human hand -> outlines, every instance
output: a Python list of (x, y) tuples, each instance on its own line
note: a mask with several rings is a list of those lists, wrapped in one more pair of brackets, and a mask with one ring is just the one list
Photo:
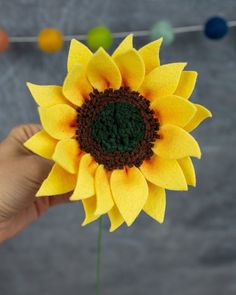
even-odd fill
[(23, 146), (24, 142), (41, 129), (40, 125), (29, 124), (31, 125), (22, 125), (14, 128), (7, 137), (0, 145), (0, 242), (5, 240), (13, 236), (42, 215), (51, 206), (63, 203), (69, 202), (68, 196), (64, 195), (55, 197), (53, 196), (40, 198), (36, 198), (35, 195), (41, 185), (42, 181), (46, 178), (52, 166), (52, 162), (33, 154)]

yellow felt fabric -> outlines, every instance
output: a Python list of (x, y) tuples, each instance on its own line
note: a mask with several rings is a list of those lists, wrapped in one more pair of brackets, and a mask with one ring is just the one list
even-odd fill
[(186, 131), (190, 132), (196, 128), (199, 124), (207, 118), (212, 117), (212, 115), (210, 111), (206, 108), (201, 105), (197, 104), (195, 104), (195, 106), (197, 110), (194, 116), (191, 120), (184, 128)]
[(116, 206), (112, 206), (114, 207), (108, 212), (108, 216), (110, 221), (110, 232), (113, 232), (114, 231), (124, 223), (124, 220)]
[(39, 106), (44, 107), (49, 107), (58, 104), (62, 104), (66, 103), (66, 100), (62, 93), (62, 88), (61, 86), (51, 85), (38, 85), (27, 82), (27, 86), (31, 93), (35, 101)]
[(177, 89), (175, 90), (175, 94), (184, 98), (187, 99), (190, 97), (194, 89), (196, 82), (198, 73), (194, 71), (183, 71), (180, 77), (179, 83)]
[(144, 161), (140, 168), (142, 173), (146, 178), (147, 180), (156, 185), (170, 190), (187, 190), (187, 184), (185, 178), (185, 177), (181, 168), (177, 161), (178, 160), (173, 160), (163, 159), (155, 155), (149, 160)]
[(160, 66), (159, 52), (161, 44), (162, 44), (163, 38), (161, 38), (152, 42), (151, 42), (139, 49), (139, 53), (141, 56), (144, 62), (145, 66), (145, 73), (146, 75), (150, 72), (155, 68), (159, 66)]
[(95, 184), (94, 182), (95, 172), (98, 165), (94, 160), (90, 154), (86, 154), (82, 156), (80, 160), (78, 174), (76, 187), (71, 197), (70, 196), (70, 200), (79, 200), (88, 198), (94, 195), (95, 195)]
[(50, 136), (43, 130), (40, 131), (34, 135), (24, 143), (24, 146), (31, 151), (43, 157), (48, 159), (52, 159), (52, 156), (54, 152), (56, 145), (58, 141)]
[(167, 64), (157, 67), (150, 72), (145, 78), (144, 81), (139, 90), (142, 95), (146, 98), (152, 101), (160, 97), (164, 96), (168, 96), (173, 94), (177, 88), (181, 73), (186, 65), (186, 63), (170, 63), (172, 64)]
[(163, 223), (165, 214), (166, 204), (166, 196), (165, 189), (162, 188), (155, 185), (151, 183), (148, 183), (149, 191), (147, 202), (145, 204), (143, 209), (145, 213), (160, 223)]
[(84, 226), (96, 220), (100, 217), (99, 215), (95, 215), (94, 213), (96, 209), (96, 197), (94, 196), (83, 200), (82, 199), (83, 206), (85, 213), (85, 218), (82, 224), (82, 226)]
[(66, 98), (75, 105), (80, 107), (83, 103), (85, 98), (89, 98), (89, 93), (93, 90), (86, 76), (85, 72), (82, 67), (83, 66), (77, 65), (75, 65), (68, 73), (65, 79), (63, 86), (63, 93)]
[(54, 164), (51, 171), (46, 179), (45, 179), (36, 195), (37, 197), (48, 196), (57, 195), (66, 193), (70, 192), (75, 188), (76, 182), (76, 176), (67, 172), (57, 164)]
[(104, 214), (108, 212), (114, 205), (114, 203), (110, 187), (108, 176), (106, 171), (103, 165), (99, 165), (95, 173), (95, 189), (97, 200), (97, 205), (95, 214), (98, 215)]
[(54, 138), (57, 139), (64, 139), (73, 137), (75, 135), (76, 127), (76, 118), (77, 114), (76, 110), (68, 105), (64, 104), (57, 104), (59, 105), (52, 106), (48, 108), (45, 108), (39, 107), (39, 114), (42, 125), (46, 132)]
[(120, 54), (122, 54), (128, 50), (132, 49), (133, 47), (133, 34), (129, 34), (129, 35), (125, 37), (113, 53), (112, 56), (113, 58)]
[(92, 86), (100, 91), (103, 91), (108, 88), (118, 89), (121, 85), (121, 75), (119, 70), (117, 66), (113, 60), (103, 48), (99, 48), (93, 56), (89, 62), (87, 68), (87, 76)]
[(183, 171), (184, 174), (186, 179), (187, 184), (195, 187), (196, 185), (196, 179), (195, 170), (192, 161), (190, 157), (184, 157), (186, 158), (179, 159), (178, 162)]
[(79, 145), (76, 139), (66, 139), (59, 141), (56, 147), (55, 151), (53, 155), (53, 160), (63, 168), (70, 173), (73, 174), (77, 173), (78, 169), (81, 152)]
[(155, 112), (156, 116), (157, 116), (160, 123), (161, 124), (172, 124), (180, 126), (180, 127), (184, 127), (193, 117), (196, 112), (196, 108), (193, 103), (187, 100), (177, 96), (173, 95), (156, 99), (151, 103), (151, 107)]
[(85, 69), (89, 61), (93, 55), (89, 48), (82, 43), (75, 39), (72, 39), (70, 45), (67, 64), (68, 71), (72, 71), (71, 70), (74, 66), (79, 64), (84, 67)]
[(153, 149), (154, 153), (159, 156), (166, 159), (178, 159), (183, 158), (189, 156), (200, 158), (201, 154), (200, 148), (196, 140), (187, 132), (183, 129), (177, 126), (168, 124), (162, 126), (158, 132), (161, 138), (155, 141)]
[(114, 59), (120, 71), (122, 78), (122, 85), (130, 87), (132, 90), (136, 90), (139, 88), (143, 81), (145, 73), (145, 69), (143, 60), (135, 49), (129, 49), (129, 50), (125, 52), (122, 54), (117, 55)]
[(133, 167), (131, 168), (125, 168), (122, 170), (114, 170), (111, 175), (111, 179), (110, 180), (112, 193), (114, 201), (117, 207), (128, 226), (130, 226), (134, 221), (139, 214), (143, 207), (146, 202), (148, 195), (148, 188), (147, 183), (144, 177), (138, 168)]

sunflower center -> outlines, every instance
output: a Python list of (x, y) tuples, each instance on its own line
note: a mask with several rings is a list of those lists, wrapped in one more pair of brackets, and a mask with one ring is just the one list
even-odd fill
[(78, 108), (77, 123), (77, 137), (81, 150), (92, 155), (96, 162), (104, 165), (107, 170), (121, 169), (127, 166), (131, 167), (134, 166), (139, 167), (144, 160), (150, 159), (153, 154), (152, 148), (154, 141), (158, 138), (159, 122), (154, 116), (154, 112), (150, 108), (150, 102), (137, 92), (131, 90), (127, 87), (122, 87), (118, 90), (108, 89), (102, 92), (95, 90), (90, 94), (90, 99), (85, 101), (83, 105)]
[(91, 125), (91, 134), (93, 139), (98, 143), (99, 143), (103, 151), (111, 153), (114, 152), (127, 152), (132, 151), (139, 142), (144, 139), (145, 131), (145, 125), (140, 112), (137, 108), (132, 105), (128, 103), (122, 102), (118, 102), (116, 103), (111, 103), (105, 106), (96, 116)]

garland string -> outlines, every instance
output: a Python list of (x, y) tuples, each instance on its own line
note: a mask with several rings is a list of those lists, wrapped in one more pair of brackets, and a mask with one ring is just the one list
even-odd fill
[[(193, 25), (191, 26), (187, 26), (177, 27), (173, 28), (173, 31), (177, 34), (192, 32), (198, 32), (203, 31), (204, 27), (203, 25)], [(37, 36), (14, 36), (10, 37), (10, 42), (13, 43), (33, 43), (37, 42), (38, 38)], [(64, 37), (64, 41), (71, 41), (71, 39), (75, 38), (82, 41), (87, 39), (87, 34), (81, 34), (77, 35), (65, 35)], [(149, 30), (143, 30), (141, 31), (134, 31), (131, 33), (133, 33), (135, 37), (145, 37), (149, 36), (150, 32)], [(112, 36), (117, 39), (122, 38), (126, 36), (131, 32), (114, 32), (116, 33), (112, 33)], [(228, 27), (236, 27), (236, 20), (232, 20), (234, 21), (228, 21), (227, 23)]]

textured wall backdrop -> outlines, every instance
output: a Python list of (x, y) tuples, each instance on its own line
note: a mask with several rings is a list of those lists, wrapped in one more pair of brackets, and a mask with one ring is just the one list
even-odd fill
[[(236, 190), (235, 186), (236, 170), (235, 162), (236, 90), (236, 30), (232, 29), (227, 37), (221, 41), (216, 42), (205, 39), (202, 33), (190, 33), (177, 36), (174, 43), (161, 51), (162, 62), (183, 61), (189, 62), (188, 68), (197, 70), (200, 74), (193, 100), (207, 106), (213, 113), (214, 119), (203, 124), (195, 134), (199, 140), (203, 151), (202, 161), (196, 162), (198, 186), (187, 193), (168, 193), (166, 219), (164, 225), (159, 225), (144, 215), (129, 229), (123, 227), (113, 234), (108, 234), (108, 221), (104, 226), (104, 248), (102, 266), (102, 295), (141, 295), (145, 294), (176, 295), (227, 295), (236, 294)], [(70, 204), (53, 209), (23, 232), (0, 247), (0, 295), (33, 295), (95, 294), (95, 259), (97, 228), (96, 223), (84, 228), (80, 227), (83, 217), (81, 206)], [(0, 26), (4, 26), (12, 36), (34, 35), (45, 26), (55, 26), (67, 34), (85, 33), (93, 26), (102, 23), (106, 24), (114, 31), (127, 31), (147, 29), (157, 20), (167, 18), (176, 26), (202, 24), (210, 15), (221, 14), (230, 20), (236, 18), (236, 0), (178, 0), (174, 1), (152, 0), (113, 1), (109, 0), (49, 0), (45, 1), (29, 0), (0, 0)], [(14, 125), (38, 120), (36, 107), (25, 85), (28, 80), (35, 83), (61, 83), (65, 74), (68, 43), (64, 50), (54, 55), (46, 55), (37, 50), (35, 45), (13, 45), (6, 54), (0, 55), (0, 140), (4, 137)], [(148, 39), (141, 38), (134, 40), (137, 46), (143, 45)]]

